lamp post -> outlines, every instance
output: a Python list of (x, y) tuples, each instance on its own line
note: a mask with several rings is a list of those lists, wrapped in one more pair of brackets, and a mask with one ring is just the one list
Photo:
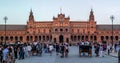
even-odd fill
[(50, 33), (50, 40), (49, 40), (51, 44), (52, 36), (51, 30), (49, 31)]
[(6, 44), (6, 23), (8, 19), (6, 15), (3, 19), (5, 20), (5, 46)]
[(112, 47), (113, 45), (113, 23), (114, 17), (115, 16), (111, 15), (110, 18), (112, 22)]

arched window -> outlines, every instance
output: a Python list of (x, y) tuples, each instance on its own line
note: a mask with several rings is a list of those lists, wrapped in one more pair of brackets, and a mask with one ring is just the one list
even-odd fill
[(1, 37), (1, 41), (3, 41), (4, 37), (2, 35)]
[(82, 40), (84, 40), (84, 36), (82, 36)]
[(20, 41), (24, 40), (23, 39), (22, 35), (21, 37), (20, 35)]
[(47, 36), (47, 42), (49, 40), (49, 36)]
[(97, 37), (95, 35), (94, 38), (95, 42), (97, 39)]
[(77, 36), (74, 36), (74, 40), (75, 42), (77, 38), (75, 37)]
[(55, 29), (55, 32), (59, 31), (57, 30), (59, 29)]
[(41, 36), (39, 36), (39, 40), (41, 40)]
[(106, 40), (110, 39), (108, 38), (110, 37), (106, 36)]
[(26, 40), (29, 41), (29, 36), (28, 37), (27, 35)]
[(104, 36), (101, 36), (101, 41), (104, 41)]
[(13, 36), (10, 36), (10, 40), (12, 41), (13, 40)]
[(66, 38), (66, 42), (69, 43), (69, 38)]
[(85, 39), (88, 40), (88, 36), (85, 36)]
[(45, 36), (43, 36), (43, 41), (45, 41)]
[(118, 36), (115, 36), (115, 39), (118, 40)]
[(6, 36), (6, 40), (9, 40), (9, 38), (10, 37)]
[(78, 40), (80, 41), (80, 36), (78, 36)]
[(60, 32), (64, 31), (62, 30), (64, 29), (60, 29)]
[(115, 37), (111, 36), (110, 36), (111, 40)]
[(67, 33), (68, 31), (68, 29), (64, 29), (66, 30)]
[(93, 36), (90, 36), (90, 39), (93, 40)]
[(73, 42), (73, 36), (71, 34), (71, 39)]
[(18, 37), (16, 35), (15, 37), (15, 41), (18, 41)]
[(30, 36), (30, 40), (33, 40), (33, 36)]
[(38, 36), (35, 36), (35, 40), (38, 40)]

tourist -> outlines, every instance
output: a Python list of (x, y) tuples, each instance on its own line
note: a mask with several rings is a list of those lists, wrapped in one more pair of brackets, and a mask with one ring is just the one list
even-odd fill
[(64, 52), (65, 48), (63, 42), (60, 47), (61, 58), (65, 57), (64, 56)]
[(114, 52), (117, 53), (117, 43), (115, 43), (114, 48)]
[(99, 55), (99, 49), (100, 45), (98, 43), (95, 48), (95, 53), (97, 58)]
[(7, 55), (7, 63), (13, 63), (13, 54), (9, 51)]
[(36, 46), (33, 42), (32, 45), (32, 55), (36, 55)]
[(53, 47), (53, 45), (51, 44), (49, 45), (49, 49), (50, 57), (52, 55)]
[(0, 45), (0, 63), (2, 63), (2, 62), (3, 52), (2, 54), (3, 47), (4, 46)]
[(19, 49), (19, 60), (22, 59), (24, 59), (24, 50), (22, 44), (20, 44)]
[(37, 43), (36, 47), (37, 55), (39, 55), (39, 53), (41, 57), (42, 53), (42, 45), (39, 43)]
[(43, 49), (44, 53), (47, 53), (48, 52), (47, 48), (47, 44), (44, 43), (44, 48)]
[(69, 49), (68, 45), (65, 45), (65, 57), (68, 57)]
[(3, 51), (2, 50), (3, 56), (3, 63), (7, 63), (7, 57), (8, 51), (9, 53), (8, 47), (9, 46), (5, 45)]
[(60, 47), (58, 43), (56, 43), (56, 55), (60, 54), (59, 53)]
[(103, 44), (103, 55), (107, 54), (106, 53), (107, 48), (107, 44)]
[(18, 57), (18, 47), (16, 46), (14, 46), (14, 54), (16, 60)]
[(99, 50), (99, 57), (104, 57), (103, 52), (103, 45), (101, 43)]
[(28, 56), (31, 56), (31, 52), (32, 48), (30, 44), (27, 45), (28, 52)]
[(117, 54), (120, 48), (118, 47), (120, 47), (118, 42), (116, 48), (116, 52)]
[(24, 44), (23, 50), (24, 48), (24, 53), (25, 57), (28, 57), (28, 51), (27, 44)]
[(110, 47), (111, 47), (109, 43), (107, 46), (107, 51), (109, 56), (110, 54)]

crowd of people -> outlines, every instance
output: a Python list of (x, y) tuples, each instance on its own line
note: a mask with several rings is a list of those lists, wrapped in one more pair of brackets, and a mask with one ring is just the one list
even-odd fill
[[(35, 41), (31, 43), (27, 42), (23, 44), (21, 43), (23, 42), (18, 42), (15, 44), (3, 44), (5, 45), (1, 44), (0, 47), (0, 62), (3, 63), (15, 63), (16, 59), (17, 59), (21, 60), (27, 58), (25, 57), (30, 57), (34, 55), (41, 56), (42, 56), (42, 53), (46, 53), (50, 54), (50, 57), (53, 53), (53, 51), (56, 51), (56, 55), (58, 55), (62, 58), (64, 57), (68, 57), (69, 51), (69, 45), (71, 45), (66, 42), (64, 43), (50, 43), (52, 42), (47, 43), (37, 42)], [(116, 43), (115, 45), (108, 44), (96, 43), (98, 42), (91, 43), (88, 41), (84, 41), (86, 42), (81, 42), (81, 44), (88, 44), (92, 45), (92, 46), (94, 49), (95, 53), (97, 57), (100, 56), (98, 57), (103, 57), (106, 55), (104, 54), (108, 54), (109, 55), (113, 50), (117, 53), (120, 48), (120, 43)]]
[(21, 43), (23, 42), (16, 42), (16, 44), (3, 44), (5, 45), (1, 44), (0, 45), (0, 63), (15, 63), (16, 59), (21, 60), (27, 58), (25, 57), (30, 57), (34, 55), (34, 56), (38, 55), (36, 56), (42, 56), (42, 53), (46, 53), (50, 54), (50, 57), (52, 55), (53, 51), (56, 51), (56, 55), (60, 55), (60, 57), (65, 57), (63, 56), (67, 57), (68, 55), (69, 49), (68, 45), (69, 47), (68, 43), (60, 43), (62, 44), (54, 43), (55, 44), (51, 43), (43, 43), (34, 41), (34, 42), (31, 43), (27, 42), (23, 44)]
[(116, 42), (115, 44), (107, 43), (99, 43), (95, 42), (97, 43), (93, 43), (96, 56), (97, 57), (104, 57), (106, 55), (110, 55), (110, 53), (114, 53), (118, 54), (120, 47), (120, 42)]

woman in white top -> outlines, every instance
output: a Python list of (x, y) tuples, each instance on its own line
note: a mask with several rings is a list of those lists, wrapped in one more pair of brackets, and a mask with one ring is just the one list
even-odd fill
[(50, 43), (49, 48), (50, 55), (52, 55), (53, 45), (51, 44)]
[(28, 51), (28, 56), (32, 55), (31, 54), (31, 52), (32, 48), (30, 44), (29, 43), (27, 47)]
[(103, 52), (103, 45), (100, 45), (99, 53), (99, 57), (104, 57)]

